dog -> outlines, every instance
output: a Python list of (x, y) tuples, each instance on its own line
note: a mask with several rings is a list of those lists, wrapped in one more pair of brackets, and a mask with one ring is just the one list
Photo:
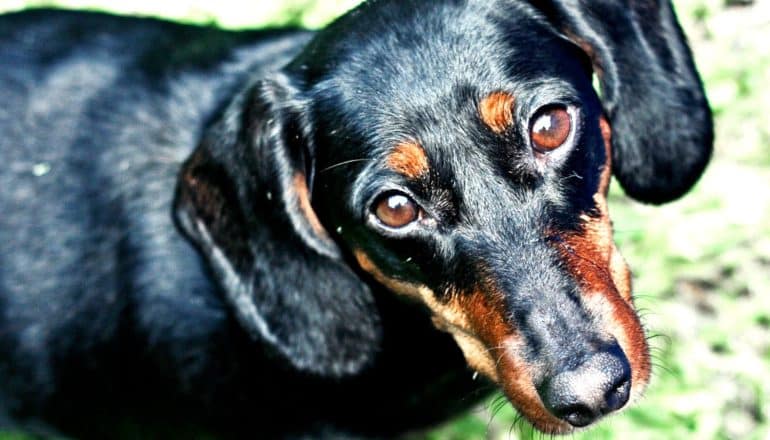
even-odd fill
[(694, 185), (710, 159), (713, 131), (709, 107), (687, 44), (669, 1), (576, 2), (565, 0), (377, 0), (365, 2), (319, 32), (285, 29), (238, 32), (96, 13), (33, 10), (0, 17), (0, 152), (0, 418), (6, 427), (85, 438), (211, 436), (221, 438), (391, 438), (430, 427), (474, 406), (497, 387), (532, 426), (547, 434), (571, 433), (627, 406), (643, 392), (651, 373), (645, 334), (634, 307), (629, 270), (613, 241), (606, 196), (612, 174), (631, 198), (656, 205), (678, 198)]

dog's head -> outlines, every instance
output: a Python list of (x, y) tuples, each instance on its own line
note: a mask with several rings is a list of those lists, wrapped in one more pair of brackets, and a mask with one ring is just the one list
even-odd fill
[[(644, 333), (634, 309), (629, 270), (613, 242), (606, 195), (612, 173), (632, 197), (657, 204), (679, 197), (696, 182), (711, 154), (711, 120), (703, 89), (668, 1), (626, 2), (395, 2), (368, 2), (320, 33), (284, 71), (253, 85), (236, 98), (185, 166), (180, 179), (177, 212), (181, 225), (203, 250), (243, 325), (298, 369), (329, 375), (355, 374), (374, 356), (379, 336), (377, 310), (360, 269), (391, 290), (422, 302), (432, 311), (436, 326), (452, 334), (472, 367), (499, 384), (511, 401), (540, 431), (567, 433), (623, 406), (646, 387), (651, 367)], [(592, 74), (600, 79), (602, 98), (592, 88)], [(344, 262), (356, 261), (357, 272)]]

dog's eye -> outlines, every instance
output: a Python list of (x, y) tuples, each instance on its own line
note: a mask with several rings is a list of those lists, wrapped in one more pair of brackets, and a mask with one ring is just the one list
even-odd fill
[(566, 108), (559, 106), (547, 106), (537, 111), (535, 115), (530, 130), (530, 137), (534, 148), (538, 151), (544, 153), (557, 149), (567, 141), (571, 131), (571, 118)]
[(420, 210), (416, 203), (412, 199), (405, 195), (400, 193), (390, 193), (382, 197), (376, 202), (375, 209), (375, 214), (378, 220), (385, 225), (392, 228), (401, 228), (415, 221), (419, 218)]

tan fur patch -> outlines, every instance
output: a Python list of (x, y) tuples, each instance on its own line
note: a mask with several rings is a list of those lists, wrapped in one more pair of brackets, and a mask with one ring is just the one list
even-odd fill
[[(465, 312), (468, 327), (464, 333), (472, 335), (477, 346), (462, 349), (470, 365), (493, 381), (499, 383), (503, 374), (499, 369), (500, 356), (504, 354), (501, 350), (501, 341), (513, 334), (515, 330), (506, 323), (501, 302), (504, 297), (493, 289), (479, 289), (476, 291), (459, 294), (458, 306)], [(462, 348), (462, 342), (455, 336)]]
[(450, 332), (455, 341), (461, 349), (466, 360), (469, 366), (494, 382), (499, 382), (496, 362), (490, 354), (490, 352), (481, 340), (464, 332)]
[(321, 223), (312, 207), (310, 200), (310, 196), (305, 175), (300, 172), (294, 173), (293, 182), (293, 187), (296, 197), (298, 207), (303, 216), (307, 219), (313, 231), (320, 237), (331, 240), (328, 233)]
[(406, 282), (386, 276), (361, 249), (355, 249), (354, 255), (362, 269), (373, 276), (377, 281), (392, 291), (412, 298), (426, 305), (432, 311), (434, 324), (438, 329), (450, 333), (458, 344), (470, 366), (496, 382), (497, 380), (496, 361), (492, 358), (492, 353), (486, 349), (485, 343), (479, 339), (471, 324), (469, 318), (467, 306), (462, 303), (467, 302), (459, 295), (451, 295), (448, 301), (439, 302), (431, 289), (426, 286)]
[(386, 159), (387, 166), (392, 170), (409, 178), (414, 179), (418, 178), (425, 174), (429, 171), (429, 164), (427, 156), (423, 148), (419, 143), (412, 141), (399, 143), (389, 154)]
[(490, 129), (496, 133), (502, 133), (514, 124), (513, 108), (515, 101), (514, 96), (506, 92), (499, 91), (494, 92), (482, 99), (479, 105), (479, 111), (481, 119)]
[[(553, 416), (545, 407), (534, 385), (532, 372), (538, 370), (537, 366), (527, 364), (519, 353), (525, 352), (526, 344), (513, 327), (505, 321), (502, 302), (504, 295), (496, 289), (493, 282), (488, 281), (483, 289), (485, 293), (477, 292), (464, 295), (467, 300), (464, 306), (472, 329), (479, 339), (484, 342), (484, 349), (493, 359), (494, 376), (486, 375), (502, 387), (513, 406), (540, 430), (549, 433), (564, 433), (573, 431), (571, 426)], [(484, 370), (478, 370), (484, 374)]]

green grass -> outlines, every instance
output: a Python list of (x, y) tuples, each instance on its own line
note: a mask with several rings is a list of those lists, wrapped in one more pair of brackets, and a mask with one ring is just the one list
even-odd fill
[[(636, 300), (651, 335), (663, 335), (651, 339), (655, 361), (654, 377), (645, 397), (632, 408), (571, 439), (770, 439), (770, 113), (767, 109), (770, 98), (770, 5), (762, 0), (751, 8), (725, 8), (723, 0), (679, 0), (674, 3), (692, 43), (716, 117), (717, 144), (713, 163), (697, 187), (683, 200), (661, 207), (644, 206), (628, 200), (614, 184), (610, 207), (616, 229), (616, 240), (635, 273)], [(357, 0), (319, 1), (257, 1), (247, 7), (245, 2), (189, 2), (65, 0), (48, 2), (0, 0), (0, 11), (31, 5), (65, 5), (162, 16), (184, 21), (238, 27), (295, 24), (316, 27), (355, 4)], [(435, 431), (415, 437), (429, 439), (510, 439), (534, 437), (530, 429), (522, 424), (512, 424), (517, 417), (509, 405), (493, 412), (487, 404)], [(24, 435), (0, 434), (0, 440), (25, 440)]]

